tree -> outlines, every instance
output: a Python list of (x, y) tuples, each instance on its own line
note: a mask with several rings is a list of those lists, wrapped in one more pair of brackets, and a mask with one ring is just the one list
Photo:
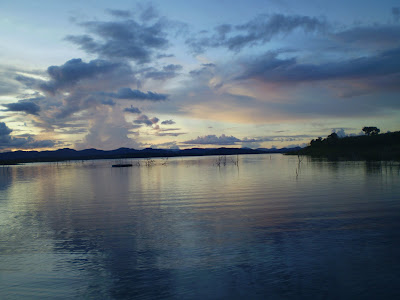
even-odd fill
[(318, 138), (314, 140), (314, 139), (311, 140), (310, 145), (313, 146), (321, 145), (322, 143), (322, 137), (318, 137)]
[(328, 137), (327, 135), (326, 142), (329, 144), (336, 144), (339, 139), (338, 135), (335, 132), (331, 133)]
[(374, 135), (375, 135), (379, 134), (380, 130), (379, 128), (375, 127), (363, 127), (362, 130), (365, 134), (369, 136)]
[(327, 138), (328, 139), (333, 140), (337, 140), (339, 138), (337, 134), (337, 133), (334, 132), (330, 134)]

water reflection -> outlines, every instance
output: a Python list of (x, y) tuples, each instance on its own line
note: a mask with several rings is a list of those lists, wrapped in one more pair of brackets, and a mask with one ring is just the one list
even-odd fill
[(2, 186), (0, 206), (1, 220), (0, 241), (7, 246), (0, 249), (0, 283), (0, 296), (12, 298), (76, 297), (81, 298), (147, 299), (172, 298), (311, 298), (373, 298), (377, 296), (395, 297), (397, 290), (389, 288), (399, 283), (400, 256), (396, 250), (400, 244), (399, 196), (400, 192), (399, 173), (374, 168), (372, 173), (365, 163), (347, 162), (301, 161), (301, 174), (296, 179), (297, 158), (278, 155), (240, 156), (239, 169), (233, 164), (216, 167), (214, 157), (170, 159), (166, 166), (160, 163), (150, 167), (110, 168), (111, 162), (73, 163), (68, 165), (42, 164), (11, 167), (9, 178), (1, 177)]
[(12, 176), (12, 169), (9, 167), (0, 167), (0, 190), (6, 190), (11, 184), (13, 179)]

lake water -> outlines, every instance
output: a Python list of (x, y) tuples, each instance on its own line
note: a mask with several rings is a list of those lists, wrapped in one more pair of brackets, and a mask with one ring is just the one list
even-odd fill
[(196, 157), (156, 159), (151, 166), (146, 166), (143, 159), (139, 167), (136, 160), (125, 160), (135, 164), (130, 168), (111, 168), (112, 160), (59, 163), (42, 163), (0, 168), (0, 299), (177, 299), (400, 299), (400, 168), (398, 164), (383, 163), (315, 161), (305, 158), (299, 163), (297, 156), (274, 155), (240, 155), (238, 164), (233, 163), (237, 157), (227, 157), (226, 164), (216, 165), (217, 157)]

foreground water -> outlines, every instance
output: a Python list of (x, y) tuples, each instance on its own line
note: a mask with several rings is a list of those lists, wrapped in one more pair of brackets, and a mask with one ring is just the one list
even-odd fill
[(385, 299), (400, 298), (400, 169), (398, 164), (379, 163), (314, 161), (279, 155), (239, 156), (238, 166), (230, 156), (217, 167), (217, 157), (156, 159), (151, 166), (142, 165), (129, 168), (110, 168), (115, 161), (98, 161), (32, 164), (0, 169), (0, 299), (64, 299), (68, 298), (115, 299), (160, 299), (169, 298), (192, 299)]

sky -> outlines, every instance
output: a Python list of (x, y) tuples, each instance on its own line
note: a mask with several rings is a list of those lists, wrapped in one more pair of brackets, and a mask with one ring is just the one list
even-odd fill
[(0, 151), (31, 150), (47, 150), (63, 148), (83, 149), (94, 148), (108, 150), (124, 147), (139, 149), (148, 148), (181, 149), (197, 147), (239, 147), (262, 148), (304, 146), (312, 139), (335, 132), (340, 136), (360, 134), (363, 126), (377, 126), (383, 132), (400, 130), (400, 5), (398, 0), (363, 0), (341, 1), (310, 0), (182, 1), (175, 0), (141, 1), (77, 1), (14, 0), (2, 3), (0, 13)]

